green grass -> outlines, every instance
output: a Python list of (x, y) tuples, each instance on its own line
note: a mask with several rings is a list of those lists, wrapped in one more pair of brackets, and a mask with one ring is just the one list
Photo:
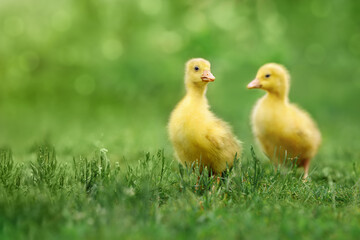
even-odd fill
[(106, 149), (97, 150), (92, 157), (76, 157), (70, 162), (63, 163), (58, 160), (54, 148), (44, 145), (36, 149), (36, 160), (25, 163), (15, 163), (9, 149), (1, 150), (0, 158), (0, 212), (0, 239), (15, 239), (22, 238), (31, 239), (48, 238), (67, 239), (88, 238), (92, 239), (103, 238), (151, 239), (166, 238), (174, 238), (183, 239), (196, 237), (201, 239), (228, 238), (256, 239), (265, 237), (268, 239), (290, 238), (297, 239), (357, 239), (360, 232), (359, 226), (360, 216), (359, 167), (354, 164), (350, 172), (338, 172), (344, 176), (338, 177), (320, 171), (312, 172), (310, 181), (302, 182), (300, 172), (292, 168), (284, 168), (284, 171), (275, 171), (272, 165), (259, 161), (254, 152), (242, 161), (236, 161), (234, 168), (226, 172), (218, 185), (216, 178), (183, 167), (171, 159), (166, 159), (163, 149), (154, 154), (147, 153), (132, 164), (123, 166), (118, 162), (112, 162), (108, 157)]
[[(360, 166), (360, 113), (359, 109), (360, 67), (359, 0), (322, 0), (294, 1), (280, 0), (173, 1), (167, 0), (70, 0), (52, 1), (0, 0), (0, 182), (0, 239), (68, 239), (131, 238), (148, 239), (171, 238), (294, 239), (357, 239), (360, 232)], [(214, 179), (202, 176), (200, 190), (194, 191), (199, 175), (177, 165), (165, 128), (171, 111), (184, 94), (183, 77), (185, 61), (193, 57), (203, 57), (211, 62), (216, 81), (210, 84), (207, 93), (212, 112), (233, 126), (234, 132), (244, 144), (244, 154), (233, 170), (217, 186)], [(255, 143), (249, 122), (252, 106), (264, 92), (247, 90), (246, 86), (255, 76), (257, 69), (266, 62), (277, 62), (286, 66), (291, 74), (290, 100), (308, 111), (318, 124), (324, 140), (311, 165), (309, 182), (301, 182), (301, 170), (283, 168), (277, 172)]]

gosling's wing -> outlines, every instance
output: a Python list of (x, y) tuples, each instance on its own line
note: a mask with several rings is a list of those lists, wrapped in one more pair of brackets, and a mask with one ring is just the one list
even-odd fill
[(294, 114), (295, 124), (294, 123), (296, 135), (297, 134), (304, 141), (317, 145), (319, 145), (321, 141), (321, 134), (315, 122), (310, 115), (310, 114), (301, 108), (295, 105), (292, 105), (292, 110)]
[(205, 137), (212, 146), (214, 148), (219, 149), (217, 150), (226, 149), (224, 148), (229, 149), (235, 148), (234, 149), (240, 148), (240, 146), (241, 142), (235, 137), (229, 124), (225, 122), (220, 119), (216, 119), (212, 127), (208, 129), (208, 131)]

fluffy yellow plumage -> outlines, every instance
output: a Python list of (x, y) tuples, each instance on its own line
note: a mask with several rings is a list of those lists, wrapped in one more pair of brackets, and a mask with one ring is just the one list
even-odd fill
[(207, 99), (205, 95), (208, 83), (214, 81), (215, 77), (210, 73), (210, 63), (206, 60), (199, 58), (190, 60), (186, 63), (185, 76), (186, 96), (181, 100), (171, 114), (168, 129), (169, 135), (175, 151), (176, 156), (181, 163), (191, 166), (195, 162), (200, 163), (200, 170), (203, 166), (207, 166), (213, 173), (218, 174), (226, 170), (227, 165), (231, 168), (236, 153), (239, 157), (242, 151), (240, 141), (234, 136), (229, 125), (218, 118), (210, 111)]
[(315, 155), (321, 143), (321, 135), (316, 125), (309, 115), (303, 110), (289, 102), (288, 95), (290, 84), (290, 78), (286, 69), (281, 65), (273, 63), (269, 63), (264, 65), (259, 69), (255, 79), (247, 85), (248, 89), (259, 88), (264, 90), (268, 93), (258, 101), (253, 109), (252, 117), (251, 118), (253, 133), (267, 156), (276, 163), (283, 162), (285, 158), (293, 158), (298, 157), (298, 165), (304, 167), (304, 179), (308, 176), (310, 161)]

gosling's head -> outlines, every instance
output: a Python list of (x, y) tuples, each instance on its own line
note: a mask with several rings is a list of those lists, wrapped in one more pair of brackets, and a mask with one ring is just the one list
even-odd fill
[(285, 67), (279, 64), (273, 63), (269, 63), (262, 66), (258, 71), (255, 79), (248, 84), (247, 87), (249, 89), (259, 88), (264, 90), (272, 94), (279, 95), (277, 96), (283, 97), (288, 95), (288, 91), (290, 86), (290, 78), (288, 72)]
[(210, 62), (204, 59), (200, 58), (193, 58), (195, 59), (191, 59), (186, 63), (185, 74), (185, 82), (187, 86), (196, 86), (200, 87), (202, 86), (206, 86), (208, 82), (212, 82), (216, 79), (213, 75), (210, 70)]

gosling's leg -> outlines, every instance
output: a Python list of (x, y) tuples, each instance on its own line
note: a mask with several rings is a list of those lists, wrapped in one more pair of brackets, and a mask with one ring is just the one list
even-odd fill
[(308, 158), (309, 159), (304, 159), (303, 164), (302, 164), (304, 168), (304, 173), (303, 180), (306, 180), (307, 179), (310, 165), (310, 159)]

